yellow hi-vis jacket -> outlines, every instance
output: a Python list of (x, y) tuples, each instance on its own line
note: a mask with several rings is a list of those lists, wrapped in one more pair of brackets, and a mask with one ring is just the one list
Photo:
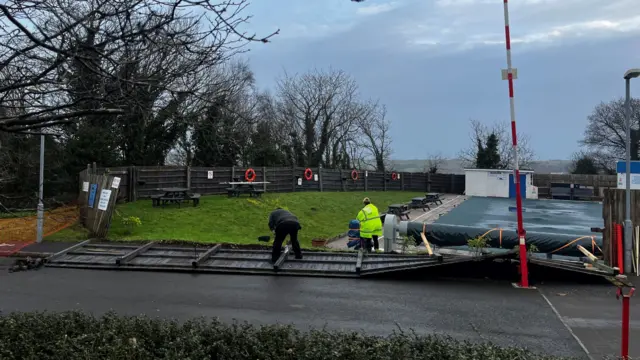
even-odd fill
[(357, 219), (360, 223), (360, 237), (369, 239), (372, 238), (372, 235), (383, 236), (382, 222), (379, 216), (378, 210), (373, 204), (369, 204), (364, 207), (360, 211), (357, 216)]

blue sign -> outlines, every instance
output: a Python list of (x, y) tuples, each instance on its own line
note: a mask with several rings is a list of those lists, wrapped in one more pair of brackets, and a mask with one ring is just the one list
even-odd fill
[[(640, 161), (630, 161), (630, 173), (633, 174), (640, 174)], [(626, 161), (618, 161), (616, 165), (617, 173), (622, 174), (626, 173)]]
[(88, 202), (88, 206), (89, 208), (93, 208), (94, 206), (95, 198), (97, 190), (98, 185), (96, 184), (91, 184), (90, 187), (89, 197)]

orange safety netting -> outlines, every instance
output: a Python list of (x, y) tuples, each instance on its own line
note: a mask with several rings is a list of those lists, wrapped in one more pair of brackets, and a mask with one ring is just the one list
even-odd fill
[[(10, 255), (36, 240), (37, 232), (37, 215), (19, 218), (0, 219), (0, 256), (5, 255)], [(45, 237), (57, 232), (77, 222), (78, 218), (78, 209), (74, 206), (58, 208), (50, 211), (45, 211), (44, 216), (43, 232)]]

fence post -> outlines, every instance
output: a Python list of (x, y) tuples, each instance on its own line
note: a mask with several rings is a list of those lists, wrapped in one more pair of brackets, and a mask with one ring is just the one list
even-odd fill
[(364, 188), (365, 192), (368, 191), (368, 170), (366, 170), (363, 172), (364, 180)]
[(231, 169), (231, 177), (230, 181), (233, 182), (235, 178), (235, 166), (232, 166)]
[(401, 182), (401, 190), (404, 191), (405, 189), (405, 179), (406, 173), (397, 173), (402, 177), (400, 178)]
[(323, 192), (323, 184), (322, 169), (322, 165), (319, 165), (318, 169), (318, 173), (319, 191), (322, 192)]
[(267, 190), (267, 169), (264, 165), (262, 168), (263, 180), (263, 192), (266, 192)]
[(387, 175), (386, 168), (383, 172), (383, 191), (387, 191)]
[(97, 166), (96, 162), (93, 162), (92, 165), (92, 173), (95, 174), (97, 173)]
[(451, 180), (451, 184), (450, 193), (455, 193), (455, 176), (454, 174), (450, 174)]
[(132, 166), (132, 177), (131, 181), (132, 185), (132, 192), (133, 202), (137, 201), (138, 197), (138, 170), (136, 166)]
[(189, 189), (191, 189), (191, 168), (190, 166), (186, 166), (186, 182), (187, 186), (185, 186)]
[(344, 169), (340, 168), (340, 179), (342, 187), (342, 191), (345, 192), (346, 190), (346, 181), (344, 175), (343, 170)]
[(296, 172), (296, 164), (292, 165), (292, 170), (291, 168), (292, 174), (292, 192), (296, 192), (297, 180), (295, 172)]

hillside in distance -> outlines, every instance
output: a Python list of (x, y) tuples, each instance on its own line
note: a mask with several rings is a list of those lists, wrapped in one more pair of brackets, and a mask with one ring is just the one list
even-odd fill
[[(531, 168), (538, 173), (569, 173), (569, 169), (571, 164), (571, 160), (541, 160), (537, 161), (532, 161)], [(413, 160), (392, 160), (393, 168), (398, 171), (409, 172), (423, 172), (428, 160), (420, 159), (415, 159)], [(442, 162), (440, 173), (464, 174), (464, 170), (463, 161), (456, 159), (449, 159)]]

